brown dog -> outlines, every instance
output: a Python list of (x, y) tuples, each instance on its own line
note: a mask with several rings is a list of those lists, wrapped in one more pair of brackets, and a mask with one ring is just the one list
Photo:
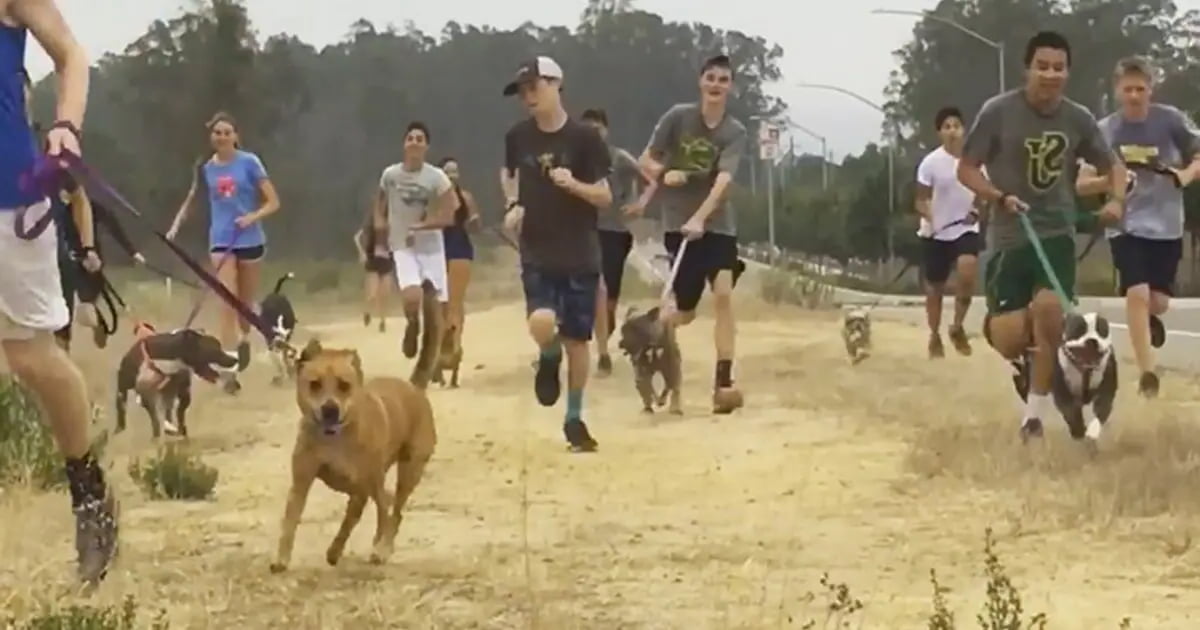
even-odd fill
[[(424, 393), (410, 383), (395, 377), (376, 377), (364, 382), (360, 358), (355, 350), (325, 349), (315, 339), (304, 349), (297, 362), (297, 403), (302, 416), (292, 459), (292, 483), (288, 496), (276, 558), (270, 567), (272, 572), (285, 571), (290, 561), (295, 532), (314, 479), (321, 479), (330, 489), (350, 496), (341, 526), (325, 555), (329, 565), (337, 565), (347, 540), (360, 518), (368, 499), (374, 501), (377, 512), (377, 525), (370, 562), (380, 564), (390, 556), (402, 517), (402, 508), (419, 482), (435, 447), (437, 440), (432, 409)], [(390, 502), (384, 478), (394, 463), (397, 469), (395, 494)]]

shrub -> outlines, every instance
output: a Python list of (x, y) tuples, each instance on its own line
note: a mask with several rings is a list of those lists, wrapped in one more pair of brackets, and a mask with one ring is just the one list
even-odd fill
[(203, 500), (212, 497), (218, 477), (218, 471), (202, 462), (199, 457), (174, 444), (169, 444), (164, 448), (159, 449), (158, 455), (147, 460), (143, 463), (136, 459), (129, 464), (129, 474), (151, 499)]
[[(57, 610), (47, 610), (23, 620), (12, 618), (0, 621), (0, 626), (8, 630), (136, 630), (137, 606), (133, 596), (128, 596), (121, 606), (97, 607), (75, 605)], [(165, 611), (159, 610), (149, 627), (153, 630), (167, 630), (169, 626), (165, 616)]]

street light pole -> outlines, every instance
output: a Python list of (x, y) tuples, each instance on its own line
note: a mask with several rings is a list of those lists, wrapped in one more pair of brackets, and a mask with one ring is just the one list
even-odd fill
[[(888, 219), (885, 226), (887, 238), (887, 258), (889, 267), (894, 259), (894, 247), (892, 221), (895, 215), (895, 144), (899, 138), (898, 126), (892, 120), (893, 136), (888, 140)], [(851, 97), (883, 114), (887, 121), (888, 112), (880, 105), (853, 91), (835, 85), (804, 83), (794, 83), (795, 87), (833, 91)]]
[(790, 127), (794, 128), (816, 139), (821, 143), (822, 173), (822, 191), (828, 191), (828, 150), (826, 137), (819, 134), (803, 126), (788, 120), (787, 123)]
[(999, 92), (1003, 93), (1006, 88), (1005, 75), (1005, 47), (1003, 42), (990, 39), (974, 31), (951, 19), (940, 16), (928, 10), (924, 11), (881, 9), (872, 10), (872, 14), (905, 15), (919, 17), (944, 24), (956, 29), (980, 41), (996, 50), (998, 58), (998, 78)]

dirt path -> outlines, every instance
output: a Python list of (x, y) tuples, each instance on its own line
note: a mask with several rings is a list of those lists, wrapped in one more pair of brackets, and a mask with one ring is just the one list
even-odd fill
[[(140, 411), (131, 415), (132, 430), (113, 445), (124, 508), (122, 562), (98, 597), (113, 602), (132, 592), (147, 607), (166, 607), (176, 628), (340, 628), (651, 629), (798, 628), (811, 617), (822, 622), (825, 600), (817, 581), (825, 571), (866, 603), (864, 628), (923, 628), (930, 602), (929, 568), (938, 568), (963, 628), (974, 627), (982, 593), (982, 529), (996, 527), (1002, 557), (1026, 595), (1025, 608), (1050, 612), (1052, 629), (1116, 629), (1122, 616), (1132, 615), (1135, 628), (1192, 628), (1200, 616), (1194, 553), (1168, 559), (1160, 539), (1140, 532), (1165, 528), (1162, 518), (1105, 523), (1029, 508), (1060, 490), (1024, 478), (1009, 491), (942, 473), (924, 480), (913, 446), (931, 423), (986, 422), (1006, 427), (994, 435), (1016, 437), (1000, 366), (983, 352), (933, 365), (922, 359), (923, 337), (909, 325), (876, 322), (877, 354), (857, 369), (846, 365), (834, 315), (752, 305), (743, 311), (736, 376), (746, 389), (748, 408), (731, 417), (708, 414), (711, 321), (703, 318), (684, 332), (686, 417), (642, 416), (624, 359), (610, 378), (593, 382), (584, 407), (601, 452), (581, 456), (565, 453), (560, 430), (561, 409), (542, 409), (532, 400), (531, 346), (522, 333), (522, 309), (508, 305), (470, 314), (463, 389), (431, 391), (440, 437), (439, 449), (407, 512), (390, 565), (375, 568), (365, 562), (374, 521), (369, 512), (353, 535), (341, 566), (330, 569), (322, 558), (342, 514), (344, 499), (321, 486), (313, 487), (290, 572), (278, 577), (267, 573), (288, 482), (288, 459), (297, 420), (291, 389), (270, 387), (266, 360), (250, 368), (241, 397), (227, 398), (207, 389), (193, 408), (193, 444), (221, 474), (215, 501), (199, 503), (149, 502), (138, 495), (125, 471), (124, 454), (149, 452), (148, 424)], [(70, 571), (70, 528), (61, 497), (9, 493), (4, 499), (0, 543), (6, 567), (0, 574), (0, 614), (61, 593)], [(383, 335), (348, 320), (314, 329), (328, 345), (359, 348), (367, 374), (406, 373), (397, 331)], [(1022, 456), (1014, 449), (1002, 449), (985, 457)]]

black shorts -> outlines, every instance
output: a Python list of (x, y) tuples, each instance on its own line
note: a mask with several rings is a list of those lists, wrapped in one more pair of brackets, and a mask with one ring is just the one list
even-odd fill
[(373, 255), (368, 257), (364, 265), (365, 270), (369, 273), (373, 273), (379, 275), (386, 275), (393, 272), (395, 268), (395, 260), (390, 256), (385, 256)]
[[(705, 232), (701, 237), (688, 243), (672, 287), (675, 296), (677, 308), (682, 312), (693, 312), (699, 303), (706, 282), (711, 286), (720, 271), (731, 271), (734, 286), (745, 269), (745, 264), (739, 257), (737, 237), (729, 235)], [(664, 236), (664, 243), (673, 264), (683, 238), (680, 232), (666, 232)]]
[(922, 266), (924, 279), (931, 284), (945, 284), (959, 257), (964, 256), (971, 256), (978, 257), (981, 247), (979, 234), (975, 232), (965, 232), (956, 239), (951, 241), (938, 240), (933, 238), (922, 238)]
[(521, 276), (526, 302), (527, 315), (539, 309), (549, 309), (555, 313), (560, 336), (577, 341), (587, 341), (591, 339), (594, 326), (597, 291), (600, 276), (597, 272), (568, 274), (547, 271), (533, 265), (522, 265)]
[(1152, 291), (1173, 296), (1178, 264), (1182, 257), (1183, 239), (1158, 240), (1123, 234), (1110, 239), (1109, 242), (1113, 263), (1119, 274), (1119, 295), (1125, 295), (1129, 288), (1147, 283)]
[(608, 300), (615, 301), (619, 299), (626, 260), (631, 249), (633, 240), (631, 233), (605, 230), (598, 230), (601, 258), (601, 267)]
[[(255, 262), (261, 260), (265, 254), (265, 245), (257, 245), (259, 246), (241, 247), (233, 248), (232, 252), (238, 262)], [(225, 247), (214, 247), (210, 249), (210, 253), (216, 254), (229, 252), (231, 248)]]

